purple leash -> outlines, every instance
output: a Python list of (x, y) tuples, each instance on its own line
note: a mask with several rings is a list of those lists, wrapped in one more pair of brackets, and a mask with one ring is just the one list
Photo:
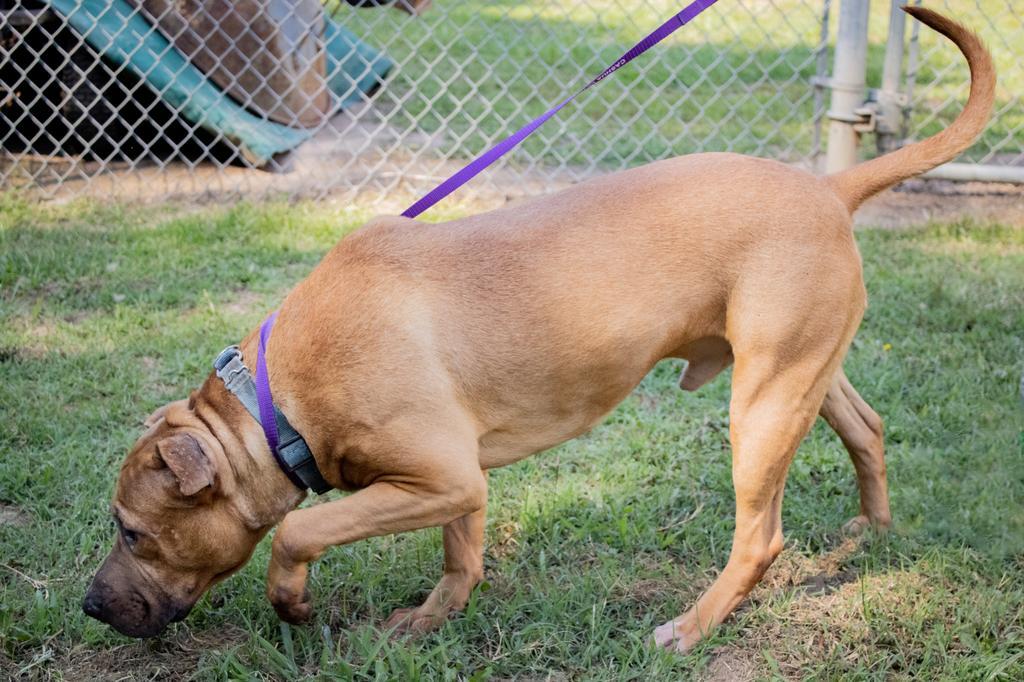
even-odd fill
[(622, 67), (647, 51), (686, 24), (718, 0), (695, 0), (628, 51), (618, 60), (574, 94), (490, 149), (443, 182), (406, 210), (402, 215), (413, 219), (433, 206), (480, 173), (523, 141), (541, 126), (576, 98)]
[(255, 384), (261, 424), (268, 444), (272, 453), (277, 457), (279, 440), (276, 417), (269, 380), (266, 359), (266, 345), (278, 313), (275, 311), (268, 316), (261, 326), (258, 347), (255, 377)]
[[(695, 0), (624, 54), (613, 64), (577, 92), (490, 149), (439, 185), (401, 214), (406, 217), (414, 218), (436, 204), (484, 170), (519, 144), (572, 101), (607, 77), (656, 45), (715, 3), (718, 0)], [(255, 376), (255, 383), (260, 419), (268, 445), (281, 464), (278, 452), (279, 436), (271, 389), (269, 382), (266, 359), (266, 347), (277, 315), (275, 311), (261, 324)]]

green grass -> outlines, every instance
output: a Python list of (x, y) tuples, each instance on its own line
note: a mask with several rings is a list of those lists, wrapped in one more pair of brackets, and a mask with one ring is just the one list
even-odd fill
[[(768, 2), (719, 3), (642, 58), (624, 68), (538, 131), (514, 153), (517, 164), (626, 166), (693, 151), (738, 151), (790, 161), (807, 160), (813, 148), (815, 48), (820, 38), (820, 3), (813, 0), (775, 0)], [(440, 135), (441, 151), (470, 158), (568, 96), (685, 4), (675, 0), (648, 0), (639, 4), (614, 0), (562, 3), (539, 0), (437, 0), (438, 9), (414, 20), (398, 13), (334, 8), (339, 21), (384, 51), (401, 67), (379, 97), (382, 110), (396, 109), (388, 123), (400, 129), (411, 127)], [(967, 157), (976, 160), (996, 144), (1007, 154), (1024, 153), (1020, 130), (1024, 123), (1020, 100), (1024, 75), (1014, 42), (1021, 34), (1021, 13), (1013, 14), (1010, 0), (925, 2), (979, 31), (992, 49), (1000, 78), (997, 93), (997, 116)], [(922, 27), (922, 49), (912, 117), (912, 127), (923, 126), (922, 137), (947, 126), (965, 102), (969, 77), (962, 57), (946, 39)], [(888, 23), (887, 6), (874, 6), (870, 28), (868, 84), (880, 86)], [(839, 13), (833, 2), (830, 29), (833, 45)], [(831, 49), (824, 59), (831, 70)]]
[(728, 375), (692, 395), (676, 389), (679, 363), (663, 362), (604, 424), (568, 445), (492, 474), (485, 583), (463, 615), (423, 640), (389, 642), (373, 628), (394, 608), (421, 600), (440, 573), (440, 533), (425, 531), (333, 549), (311, 571), (317, 611), (312, 625), (293, 629), (278, 622), (263, 595), (268, 543), (264, 542), (247, 568), (202, 600), (188, 620), (154, 642), (131, 642), (84, 616), (78, 608), (88, 581), (114, 538), (107, 507), (118, 466), (150, 410), (198, 385), (217, 351), (243, 337), (364, 213), (320, 205), (244, 205), (233, 208), (30, 206), (8, 197), (0, 205), (0, 672), (43, 678), (222, 678), (469, 679), (675, 680), (707, 675), (729, 680), (737, 669), (768, 678), (1016, 680), (1024, 678), (1024, 443), (1018, 385), (1024, 366), (1024, 231), (997, 225), (930, 225), (902, 232), (861, 231), (871, 306), (845, 367), (853, 383), (885, 418), (895, 527), (889, 536), (845, 543), (837, 530), (858, 508), (852, 468), (835, 436), (819, 423), (801, 448), (789, 477), (784, 515), (788, 547), (750, 601), (703, 645), (684, 658), (648, 647), (651, 628), (684, 610), (724, 565), (731, 537), (732, 507), (727, 430)]

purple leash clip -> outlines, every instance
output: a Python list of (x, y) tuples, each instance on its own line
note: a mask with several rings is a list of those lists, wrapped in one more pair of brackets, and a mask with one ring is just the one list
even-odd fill
[(432, 190), (403, 213), (404, 217), (414, 218), (433, 206), (480, 173), (519, 144), (576, 98), (666, 38), (715, 3), (718, 0), (696, 0), (675, 15), (625, 53), (619, 59), (581, 89), (539, 117), (529, 123), (478, 157)]

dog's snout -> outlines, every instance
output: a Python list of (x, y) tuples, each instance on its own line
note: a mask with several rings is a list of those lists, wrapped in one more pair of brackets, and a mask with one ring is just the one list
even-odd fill
[(82, 602), (82, 608), (85, 614), (110, 626), (122, 634), (141, 638), (157, 636), (164, 631), (170, 622), (183, 618), (191, 608), (192, 604), (180, 604), (167, 595), (143, 591), (131, 584), (110, 583), (105, 575), (97, 575), (90, 586)]
[(95, 619), (103, 621), (104, 609), (102, 598), (94, 588), (90, 588), (85, 597), (82, 604), (82, 608), (85, 614)]

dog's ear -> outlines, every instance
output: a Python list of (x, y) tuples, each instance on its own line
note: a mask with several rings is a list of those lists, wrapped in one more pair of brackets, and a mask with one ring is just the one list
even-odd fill
[(216, 469), (211, 459), (197, 438), (187, 433), (176, 433), (160, 440), (156, 444), (156, 452), (159, 458), (175, 476), (181, 494), (187, 497), (191, 497), (208, 488), (212, 490), (216, 482)]
[(180, 407), (185, 408), (189, 406), (190, 399), (183, 399), (169, 403), (158, 408), (145, 420), (143, 424), (146, 429), (150, 428), (164, 418), (168, 411), (176, 407)]

